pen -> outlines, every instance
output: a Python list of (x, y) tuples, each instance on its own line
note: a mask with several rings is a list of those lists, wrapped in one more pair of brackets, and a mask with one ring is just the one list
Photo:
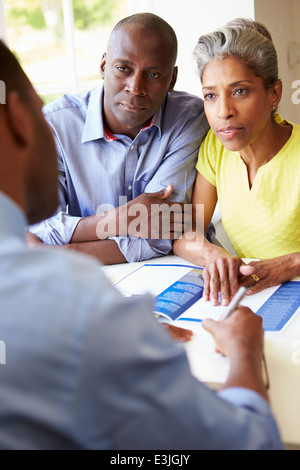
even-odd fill
[(245, 287), (240, 287), (236, 294), (235, 295), (232, 299), (224, 313), (221, 319), (223, 320), (231, 314), (237, 307), (242, 299), (245, 295), (247, 291), (247, 288)]

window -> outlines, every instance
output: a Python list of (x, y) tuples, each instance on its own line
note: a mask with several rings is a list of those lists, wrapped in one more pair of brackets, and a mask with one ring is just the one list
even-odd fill
[(6, 38), (9, 47), (15, 51), (26, 72), (46, 103), (65, 92), (78, 92), (87, 90), (99, 82), (99, 67), (102, 55), (106, 48), (108, 36), (112, 28), (121, 18), (137, 12), (150, 11), (164, 18), (175, 30), (179, 43), (178, 63), (179, 71), (176, 88), (201, 96), (201, 88), (193, 54), (194, 48), (200, 34), (210, 31), (236, 16), (254, 17), (254, 0), (246, 0), (242, 2), (235, 0), (226, 0), (226, 12), (223, 8), (225, 0), (210, 0), (210, 9), (203, 9), (202, 3), (198, 0), (121, 0), (0, 0), (0, 36)]
[(99, 81), (99, 67), (101, 58), (106, 49), (108, 36), (114, 24), (128, 14), (127, 9), (127, 2), (123, 0), (0, 0), (0, 34), (17, 56), (28, 76), (46, 103), (67, 91), (79, 92), (89, 89)]

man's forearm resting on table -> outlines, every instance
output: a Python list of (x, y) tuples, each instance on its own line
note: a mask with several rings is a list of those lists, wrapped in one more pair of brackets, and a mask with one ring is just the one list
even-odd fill
[(72, 243), (65, 245), (59, 245), (64, 249), (70, 249), (78, 251), (85, 254), (92, 255), (98, 259), (105, 264), (116, 264), (128, 262), (120, 250), (117, 244), (114, 240), (98, 240), (96, 241), (82, 242), (78, 242)]
[[(119, 207), (100, 214), (90, 216), (81, 218), (77, 224), (71, 238), (70, 243), (90, 242), (95, 241), (103, 240), (115, 236), (119, 236), (119, 228), (118, 217)], [(105, 222), (104, 230), (99, 231), (99, 225)]]
[(104, 239), (119, 236), (129, 236), (147, 239), (175, 239), (181, 236), (185, 228), (189, 226), (191, 222), (191, 211), (188, 204), (162, 200), (157, 198), (156, 193), (144, 193), (122, 206), (105, 211), (101, 213), (80, 219), (75, 228), (70, 242), (94, 241), (100, 239)]

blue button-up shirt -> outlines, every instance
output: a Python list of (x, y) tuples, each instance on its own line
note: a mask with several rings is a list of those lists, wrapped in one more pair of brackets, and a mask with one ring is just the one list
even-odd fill
[[(102, 85), (83, 95), (66, 95), (45, 107), (45, 116), (53, 131), (57, 148), (60, 176), (59, 207), (55, 216), (29, 229), (47, 244), (65, 244), (69, 242), (80, 218), (100, 213), (101, 209), (117, 207), (135, 198), (144, 192), (157, 192), (170, 183), (175, 187), (170, 200), (189, 203), (191, 199), (192, 188), (195, 176), (195, 165), (200, 144), (208, 129), (207, 121), (203, 111), (203, 101), (198, 97), (182, 92), (169, 93), (164, 103), (155, 116), (151, 125), (141, 130), (134, 140), (124, 135), (113, 135), (105, 128), (102, 111), (103, 93)], [(172, 244), (170, 240), (146, 240), (133, 237), (114, 237), (127, 261), (137, 261), (167, 254), (171, 250)]]
[(178, 449), (282, 449), (278, 431), (268, 404), (264, 399), (253, 391), (241, 388), (229, 388), (217, 394), (196, 380), (191, 374), (184, 348), (171, 339), (152, 314), (153, 302), (149, 296), (131, 297), (124, 298), (110, 283), (95, 260), (70, 251), (54, 250), (43, 245), (29, 250), (25, 244), (25, 218), (19, 207), (0, 192), (0, 296), (1, 300), (0, 339), (6, 347), (6, 363), (0, 365), (0, 449)]

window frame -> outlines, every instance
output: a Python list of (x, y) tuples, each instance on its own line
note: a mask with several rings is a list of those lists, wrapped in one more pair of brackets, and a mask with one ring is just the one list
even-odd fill
[[(62, 0), (63, 19), (64, 27), (64, 33), (66, 49), (66, 59), (68, 62), (68, 67), (69, 73), (67, 83), (63, 85), (58, 83), (52, 85), (36, 86), (36, 89), (39, 94), (44, 95), (63, 92), (67, 89), (75, 93), (80, 92), (81, 87), (80, 87), (77, 69), (77, 64), (74, 34), (74, 23), (73, 0)], [(0, 0), (0, 37), (7, 45), (9, 47), (6, 24), (6, 17), (4, 4), (4, 0)]]

